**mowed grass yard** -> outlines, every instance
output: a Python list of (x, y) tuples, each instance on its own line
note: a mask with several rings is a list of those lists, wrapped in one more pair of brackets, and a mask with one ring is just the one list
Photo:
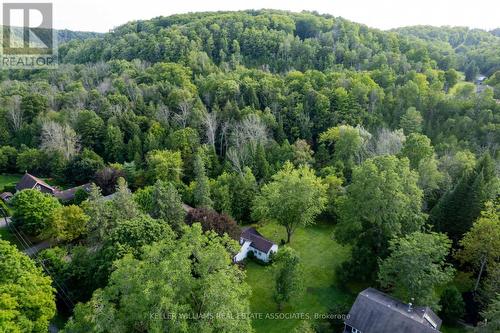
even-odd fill
[(16, 185), (23, 175), (19, 174), (0, 174), (0, 192), (3, 192), (3, 190), (5, 187), (9, 187), (14, 186)]
[[(340, 303), (346, 303), (350, 305), (354, 302), (357, 293), (366, 288), (366, 285), (353, 284), (346, 288), (340, 288), (335, 277), (335, 269), (343, 262), (349, 258), (350, 252), (349, 247), (338, 244), (333, 237), (334, 226), (326, 223), (320, 223), (316, 225), (298, 229), (292, 238), (290, 246), (298, 252), (304, 266), (304, 294), (286, 305), (282, 312), (290, 314), (307, 313), (312, 322), (315, 314), (327, 314), (334, 305)], [(257, 314), (274, 314), (278, 312), (277, 306), (272, 297), (274, 285), (272, 270), (271, 266), (263, 266), (251, 261), (247, 261), (246, 269), (247, 275), (247, 283), (252, 287), (251, 310), (254, 318), (252, 322), (254, 328), (257, 333), (288, 333), (298, 326), (301, 319), (256, 319)], [(280, 245), (280, 239), (286, 239), (286, 234), (284, 228), (274, 223), (257, 226), (258, 231), (269, 239)], [(443, 324), (441, 331), (445, 333), (464, 333), (471, 332), (464, 327), (451, 327)]]
[[(348, 259), (350, 251), (348, 247), (341, 246), (333, 239), (334, 226), (324, 223), (298, 229), (292, 237), (291, 246), (299, 253), (304, 267), (304, 294), (300, 297), (295, 299), (285, 306), (282, 312), (292, 314), (305, 313), (309, 315), (310, 320), (314, 321), (315, 314), (323, 315), (328, 313), (330, 308), (337, 303), (347, 302), (351, 304), (355, 298), (354, 294), (336, 287), (335, 270), (342, 262)], [(247, 275), (247, 281), (252, 288), (251, 307), (252, 313), (272, 314), (277, 313), (277, 306), (272, 297), (274, 285), (273, 275), (270, 267), (262, 266), (253, 262), (248, 262), (246, 267)], [(257, 333), (291, 332), (299, 324), (301, 319), (253, 319), (253, 326)], [(263, 235), (279, 245), (281, 239), (286, 239), (286, 234), (284, 228), (274, 223), (270, 223), (257, 228)]]

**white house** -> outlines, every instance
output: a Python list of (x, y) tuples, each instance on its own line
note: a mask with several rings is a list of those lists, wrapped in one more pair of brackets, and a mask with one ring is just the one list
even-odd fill
[(234, 261), (237, 262), (244, 260), (247, 256), (249, 252), (253, 252), (254, 256), (259, 259), (265, 262), (268, 262), (272, 253), (276, 253), (278, 250), (278, 246), (272, 242), (263, 237), (255, 228), (248, 228), (244, 229), (240, 237), (240, 242), (241, 248), (239, 253), (234, 257)]

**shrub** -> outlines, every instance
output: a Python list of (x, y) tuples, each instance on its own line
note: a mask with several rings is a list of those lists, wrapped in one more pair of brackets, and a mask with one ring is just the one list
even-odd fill
[(440, 304), (441, 308), (440, 315), (443, 320), (448, 323), (454, 323), (458, 321), (464, 314), (465, 310), (465, 304), (461, 294), (455, 286), (452, 286), (445, 289), (441, 295)]

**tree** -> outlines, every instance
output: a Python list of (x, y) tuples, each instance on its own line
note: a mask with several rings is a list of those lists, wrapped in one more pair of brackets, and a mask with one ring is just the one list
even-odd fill
[(120, 128), (111, 124), (108, 124), (105, 133), (104, 139), (105, 155), (108, 161), (113, 162), (123, 162), (124, 146), (124, 136)]
[(365, 161), (353, 170), (352, 183), (346, 188), (346, 195), (338, 200), (339, 221), (335, 234), (336, 239), (342, 243), (354, 245), (351, 260), (341, 265), (338, 271), (345, 281), (351, 279), (368, 280), (375, 278), (378, 268), (376, 258), (385, 258), (387, 254), (388, 240), (420, 230), (425, 220), (425, 214), (421, 213), (423, 193), (417, 186), (417, 174), (409, 168), (409, 161), (392, 156), (379, 156)]
[(11, 245), (6, 241), (0, 239), (0, 272), (0, 307), (2, 311), (0, 318), (0, 331), (18, 333), (24, 332), (33, 333), (42, 333), (48, 331), (49, 322), (56, 313), (56, 309), (54, 293), (55, 291), (51, 286), (51, 279), (43, 274), (42, 270), (27, 256), (17, 250), (15, 246)]
[(28, 189), (17, 193), (11, 201), (12, 207), (14, 212), (12, 216), (13, 223), (28, 235), (37, 236), (47, 228), (49, 221), (55, 210), (61, 206), (57, 199), (50, 195), (41, 192), (35, 189)]
[(393, 156), (381, 156), (367, 160), (354, 169), (352, 182), (347, 188), (346, 198), (340, 204), (340, 210), (341, 218), (336, 235), (340, 241), (350, 243), (356, 240), (356, 236), (367, 229), (375, 228), (379, 234), (385, 235), (389, 238), (407, 234), (419, 230), (423, 224), (425, 216), (421, 211), (423, 194), (417, 185), (417, 174), (409, 168), (408, 159), (399, 159)]
[(42, 151), (35, 148), (27, 148), (21, 150), (18, 155), (16, 160), (17, 170), (22, 173), (27, 172), (34, 173), (39, 175), (44, 174), (47, 168), (47, 160), (48, 158), (46, 153)]
[(101, 152), (102, 142), (104, 130), (105, 128), (103, 119), (98, 116), (94, 111), (83, 110), (78, 113), (76, 120), (75, 127), (76, 132), (81, 136), (81, 142), (82, 146), (88, 148)]
[(180, 231), (185, 219), (186, 213), (183, 207), (182, 199), (178, 193), (175, 187), (172, 183), (157, 181), (153, 187), (152, 196), (152, 209), (150, 212), (152, 217), (163, 220), (169, 224), (175, 231)]
[(420, 161), (417, 170), (419, 175), (418, 184), (423, 191), (426, 197), (428, 197), (435, 191), (439, 189), (442, 183), (444, 178), (443, 174), (439, 171), (437, 162), (435, 158), (431, 157), (432, 158), (427, 158)]
[(495, 299), (491, 302), (485, 311), (481, 312), (481, 315), (485, 318), (485, 322), (477, 327), (476, 332), (481, 333), (497, 333), (500, 329), (500, 294), (497, 294)]
[(364, 158), (365, 153), (364, 149), (366, 144), (371, 137), (372, 136), (361, 128), (357, 127), (356, 128), (348, 125), (341, 125), (329, 129), (320, 135), (320, 142), (326, 144), (334, 150), (333, 155), (334, 161), (341, 163), (343, 169), (347, 172), (348, 177), (352, 169), (355, 165), (360, 163)]
[(250, 168), (245, 167), (242, 173), (233, 173), (229, 178), (228, 186), (229, 186), (231, 210), (231, 216), (235, 218), (237, 221), (248, 222), (251, 220), (251, 207), (258, 190), (257, 182)]
[(430, 222), (435, 226), (437, 231), (446, 232), (456, 245), (466, 232), (472, 227), (473, 223), (479, 216), (485, 202), (492, 200), (500, 193), (499, 180), (496, 174), (495, 168), (495, 164), (489, 154), (485, 154), (477, 164), (475, 169), (472, 172), (464, 174), (458, 183), (444, 194), (430, 212)]
[(308, 321), (304, 321), (304, 320), (300, 322), (299, 326), (295, 327), (292, 333), (316, 333), (316, 331), (311, 325)]
[(373, 137), (370, 141), (368, 145), (368, 151), (371, 156), (388, 155), (397, 155), (400, 153), (406, 139), (403, 130), (398, 130), (392, 131), (383, 127), (382, 129), (378, 131), (377, 135)]
[(211, 233), (203, 234), (200, 225), (195, 224), (191, 227), (186, 227), (180, 240), (166, 239), (147, 247), (139, 260), (130, 254), (115, 262), (116, 270), (112, 273), (108, 284), (104, 289), (96, 291), (89, 302), (77, 305), (73, 316), (67, 324), (64, 331), (73, 333), (99, 331), (115, 331), (124, 332), (140, 330), (146, 332), (182, 331), (189, 332), (247, 332), (252, 331), (250, 318), (238, 314), (250, 312), (249, 296), (251, 291), (244, 279), (244, 274), (236, 265), (231, 265), (232, 257), (231, 251), (236, 251), (236, 243)]
[(42, 122), (41, 139), (41, 149), (50, 152), (58, 152), (62, 154), (67, 161), (69, 160), (78, 153), (80, 148), (79, 143), (79, 138), (74, 130), (68, 124), (61, 125), (51, 120)]
[(255, 114), (249, 114), (232, 128), (231, 137), (231, 146), (227, 152), (227, 159), (231, 162), (233, 167), (236, 172), (241, 173), (244, 171), (245, 167), (251, 166), (258, 147), (260, 145), (265, 145), (268, 140), (267, 128), (261, 118)]
[(32, 122), (34, 118), (35, 118), (40, 114), (46, 111), (48, 107), (48, 101), (46, 96), (36, 93), (31, 93), (23, 96), (20, 107), (21, 107), (24, 119), (28, 122)]
[(189, 226), (195, 223), (200, 223), (204, 231), (212, 231), (216, 232), (220, 236), (226, 234), (233, 239), (239, 240), (241, 233), (240, 228), (234, 220), (225, 214), (220, 214), (210, 209), (204, 208), (197, 208), (189, 211), (186, 218), (186, 222)]
[(76, 156), (67, 164), (65, 172), (65, 177), (69, 183), (83, 184), (91, 180), (99, 170), (101, 170), (105, 165), (103, 159), (97, 154), (93, 151), (86, 148), (84, 148), (80, 155)]
[(401, 153), (401, 155), (407, 157), (410, 161), (410, 165), (412, 169), (417, 169), (421, 160), (432, 158), (434, 154), (434, 150), (432, 146), (429, 138), (424, 135), (416, 133), (411, 133), (407, 138), (403, 146)]
[(447, 283), (453, 278), (454, 268), (445, 262), (451, 247), (451, 242), (444, 234), (415, 232), (402, 238), (394, 239), (390, 241), (390, 256), (380, 262), (379, 274), (378, 275), (382, 288), (388, 288), (395, 297), (410, 303), (414, 298), (414, 303), (419, 306), (429, 306), (436, 310), (441, 309), (438, 303), (439, 299), (436, 293), (436, 288)]
[(326, 185), (314, 173), (308, 166), (302, 166), (296, 170), (291, 163), (287, 162), (281, 171), (280, 171), (272, 177), (272, 182), (263, 186), (260, 194), (255, 198), (253, 210), (253, 216), (258, 219), (266, 219), (275, 220), (281, 225), (285, 227), (287, 234), (287, 242), (289, 243), (294, 232), (300, 226), (304, 227), (314, 223), (316, 216), (324, 210), (326, 203)]
[(210, 197), (210, 193), (209, 180), (206, 174), (205, 169), (204, 162), (200, 153), (195, 156), (194, 164), (195, 186), (193, 195), (194, 203), (197, 208), (211, 208), (213, 203)]
[(124, 173), (120, 164), (116, 165), (112, 165), (101, 169), (95, 173), (94, 178), (95, 184), (100, 187), (104, 195), (108, 195), (113, 194), (115, 190), (118, 183), (118, 178), (125, 178), (125, 173)]
[(258, 189), (256, 180), (250, 168), (245, 167), (242, 174), (234, 172), (232, 173), (223, 172), (216, 180), (211, 183), (211, 192), (214, 203), (214, 207), (218, 212), (222, 212), (227, 214), (234, 218), (235, 220), (247, 223), (251, 221), (251, 211), (252, 203), (257, 193)]
[(459, 78), (459, 73), (454, 69), (450, 69), (445, 72), (445, 90), (447, 91), (452, 88), (458, 82)]
[(205, 129), (205, 134), (207, 141), (207, 142), (210, 146), (215, 147), (216, 135), (219, 126), (217, 117), (217, 113), (215, 110), (211, 112), (204, 112), (203, 117), (203, 122)]
[(418, 111), (413, 107), (409, 107), (406, 112), (401, 118), (400, 122), (400, 126), (404, 131), (405, 135), (409, 135), (412, 133), (420, 133), (422, 129), (422, 126), (423, 118), (419, 111)]
[(273, 261), (273, 267), (275, 278), (275, 288), (273, 297), (278, 306), (278, 311), (282, 311), (284, 305), (299, 294), (303, 289), (303, 272), (298, 254), (291, 247), (283, 247), (276, 255)]
[(314, 152), (309, 145), (305, 140), (297, 140), (294, 144), (293, 146), (294, 156), (293, 162), (295, 166), (306, 165), (312, 165), (314, 161), (313, 156)]
[(473, 265), (474, 269), (478, 274), (474, 289), (475, 292), (478, 288), (484, 270), (500, 261), (500, 200), (498, 199), (494, 202), (487, 202), (478, 220), (474, 223), (472, 227), (464, 236), (460, 243), (462, 247), (457, 254), (457, 258), (464, 263), (468, 263)]
[(183, 163), (180, 152), (177, 151), (175, 152), (168, 150), (156, 150), (148, 153), (146, 160), (147, 164), (147, 169), (148, 177), (153, 181), (159, 180), (166, 181), (170, 181), (175, 183), (179, 183), (182, 175), (183, 167)]
[(12, 173), (16, 172), (16, 161), (18, 153), (18, 152), (14, 147), (8, 146), (2, 146), (4, 147), (0, 147), (0, 171), (4, 173)]
[(12, 129), (16, 132), (20, 130), (23, 124), (23, 111), (21, 107), (21, 96), (15, 95), (10, 97), (7, 101), (7, 111), (6, 118), (10, 121)]
[(441, 298), (439, 304), (441, 308), (440, 316), (444, 321), (448, 323), (455, 324), (464, 315), (465, 311), (465, 304), (461, 294), (455, 286), (452, 286), (445, 289), (441, 295)]
[(55, 209), (49, 219), (47, 227), (42, 232), (43, 237), (51, 238), (60, 242), (70, 242), (82, 236), (87, 230), (87, 223), (89, 218), (79, 206), (73, 205), (68, 206), (63, 206)]
[(253, 170), (253, 172), (258, 180), (261, 181), (265, 181), (269, 178), (270, 168), (269, 163), (266, 157), (266, 153), (264, 148), (262, 144), (258, 144), (256, 150), (254, 161)]
[(135, 200), (124, 179), (120, 178), (118, 181), (118, 186), (111, 200), (104, 200), (102, 196), (100, 188), (92, 183), (89, 199), (82, 204), (84, 211), (90, 218), (87, 224), (88, 234), (87, 240), (90, 244), (99, 245), (108, 238), (110, 230), (116, 227), (117, 223), (124, 220), (130, 220), (141, 216), (141, 212)]
[(166, 239), (175, 239), (175, 235), (170, 226), (160, 219), (154, 219), (147, 215), (140, 215), (132, 219), (119, 221), (113, 229), (109, 231), (109, 235), (104, 246), (105, 250), (108, 254), (108, 258), (107, 263), (112, 264), (113, 260), (124, 256), (125, 254), (130, 253), (137, 257), (142, 253), (142, 246)]

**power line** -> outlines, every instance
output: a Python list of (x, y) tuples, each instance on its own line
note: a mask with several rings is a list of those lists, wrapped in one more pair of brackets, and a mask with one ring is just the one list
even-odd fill
[[(42, 259), (39, 258), (37, 252), (33, 252), (33, 257), (34, 261), (38, 263), (42, 267), (46, 274), (50, 276), (55, 285), (59, 292), (62, 297), (63, 302), (70, 308), (74, 308), (74, 304), (69, 294), (64, 289), (68, 290), (63, 282), (59, 283), (56, 278), (54, 273), (44, 264)], [(24, 251), (27, 251), (28, 249), (33, 247), (33, 245), (26, 236), (11, 223), (9, 223), (7, 214), (4, 209), (0, 205), (0, 210), (8, 227), (13, 233), (16, 238), (23, 247), (25, 247)]]

